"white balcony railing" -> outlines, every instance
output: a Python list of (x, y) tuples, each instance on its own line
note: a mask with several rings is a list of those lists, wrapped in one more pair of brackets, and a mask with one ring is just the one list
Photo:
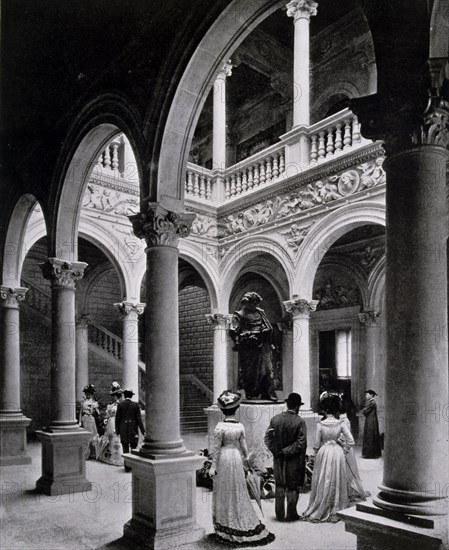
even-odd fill
[[(307, 130), (309, 141), (309, 165), (304, 167), (303, 171), (334, 159), (340, 155), (349, 153), (372, 142), (361, 137), (360, 126), (356, 116), (347, 108), (311, 126)], [(224, 181), (225, 188), (224, 195), (226, 200), (232, 200), (262, 187), (276, 182), (287, 177), (285, 170), (286, 143), (278, 143), (226, 169), (220, 176)], [(185, 189), (188, 196), (203, 199), (207, 201), (211, 200), (213, 187), (216, 183), (214, 172), (188, 162)], [(289, 163), (296, 160), (289, 157)]]

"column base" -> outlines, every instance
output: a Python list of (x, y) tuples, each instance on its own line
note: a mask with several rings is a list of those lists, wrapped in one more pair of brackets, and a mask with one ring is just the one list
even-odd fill
[(202, 539), (206, 531), (196, 523), (196, 470), (202, 466), (205, 458), (197, 455), (192, 456), (189, 451), (185, 457), (181, 455), (177, 458), (150, 459), (133, 452), (124, 456), (126, 466), (132, 468), (132, 488), (133, 518), (124, 525), (124, 538), (136, 544), (141, 548), (155, 550), (173, 548)]
[(0, 415), (0, 466), (20, 465), (31, 464), (31, 457), (27, 456), (27, 442), (26, 429), (32, 420), (20, 414), (16, 415)]
[(93, 487), (86, 477), (86, 466), (85, 459), (88, 442), (92, 436), (90, 432), (80, 428), (75, 430), (63, 432), (55, 432), (37, 431), (36, 435), (42, 443), (42, 475), (36, 483), (36, 490), (50, 496), (88, 491)]
[(357, 539), (357, 550), (395, 550), (402, 548), (409, 550), (448, 550), (447, 529), (447, 519), (440, 516), (427, 517), (405, 515), (380, 509), (369, 501), (365, 503), (357, 504), (356, 508), (350, 508), (342, 511), (337, 514), (345, 522), (345, 530), (356, 535)]

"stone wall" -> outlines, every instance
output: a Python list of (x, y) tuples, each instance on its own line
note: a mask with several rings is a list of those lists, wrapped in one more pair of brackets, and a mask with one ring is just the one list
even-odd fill
[(205, 315), (211, 313), (210, 299), (206, 290), (197, 286), (189, 285), (179, 292), (179, 326), (180, 348), (180, 374), (195, 374), (208, 388), (213, 389), (213, 327), (207, 323)]
[(121, 301), (120, 285), (118, 277), (114, 269), (109, 269), (98, 276), (88, 290), (88, 296), (86, 302), (87, 305), (86, 312), (89, 316), (90, 320), (112, 332), (121, 338), (122, 336), (122, 320), (119, 314), (114, 307), (113, 304)]

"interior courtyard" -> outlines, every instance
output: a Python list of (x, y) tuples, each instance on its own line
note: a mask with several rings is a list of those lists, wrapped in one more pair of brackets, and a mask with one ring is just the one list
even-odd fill
[[(350, 549), (448, 549), (449, 427), (449, 366), (448, 361), (449, 1), (381, 3), (368, 0), (221, 0), (116, 2), (72, 0), (57, 6), (46, 0), (6, 0), (2, 5), (2, 174), (0, 212), (1, 326), (0, 385), (1, 549), (80, 548), (212, 549), (225, 547), (212, 538), (212, 492), (195, 483), (221, 414), (216, 401), (225, 389), (241, 391), (238, 358), (229, 328), (246, 292), (257, 292), (272, 327), (272, 382), (277, 402), (242, 405), (238, 418), (244, 424), (249, 449), (262, 453), (265, 467), (271, 466), (271, 455), (263, 445), (263, 434), (292, 391), (302, 395), (301, 416), (307, 424), (307, 455), (312, 453), (322, 393), (334, 389), (347, 397), (355, 410), (351, 422), (358, 465), (368, 500), (340, 511), (338, 524), (295, 522), (287, 527), (275, 519), (273, 497), (262, 500), (262, 520), (277, 537), (267, 548)], [(85, 387), (93, 383), (103, 424), (113, 381), (134, 390), (146, 427), (137, 450), (125, 456), (126, 469), (85, 457), (91, 434), (79, 425)], [(369, 460), (361, 457), (366, 389), (376, 391), (383, 457)], [(310, 493), (301, 493), (297, 512), (306, 510)]]

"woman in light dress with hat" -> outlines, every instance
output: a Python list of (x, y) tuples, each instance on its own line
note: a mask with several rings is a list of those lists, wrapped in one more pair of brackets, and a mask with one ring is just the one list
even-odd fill
[(235, 414), (242, 400), (241, 395), (237, 392), (227, 391), (222, 393), (216, 402), (224, 415), (223, 421), (218, 423), (214, 431), (214, 446), (210, 475), (213, 479), (213, 520), (216, 537), (220, 540), (237, 545), (246, 546), (267, 544), (273, 541), (275, 536), (267, 530), (257, 516), (250, 499), (245, 478), (244, 463), (247, 459), (248, 453), (243, 425), (235, 419)]
[(111, 387), (110, 393), (112, 400), (107, 406), (106, 410), (105, 431), (104, 435), (98, 441), (99, 449), (98, 460), (116, 466), (123, 466), (124, 460), (122, 457), (122, 447), (119, 436), (115, 433), (115, 420), (118, 403), (119, 403), (122, 397), (123, 391), (118, 383), (114, 381)]
[(96, 392), (95, 387), (92, 383), (84, 387), (83, 392), (85, 396), (84, 400), (81, 406), (79, 422), (82, 428), (92, 433), (92, 437), (88, 444), (86, 451), (86, 459), (95, 458), (95, 442), (94, 438), (98, 438), (98, 432), (96, 422), (96, 420), (99, 416), (99, 406), (94, 397)]

